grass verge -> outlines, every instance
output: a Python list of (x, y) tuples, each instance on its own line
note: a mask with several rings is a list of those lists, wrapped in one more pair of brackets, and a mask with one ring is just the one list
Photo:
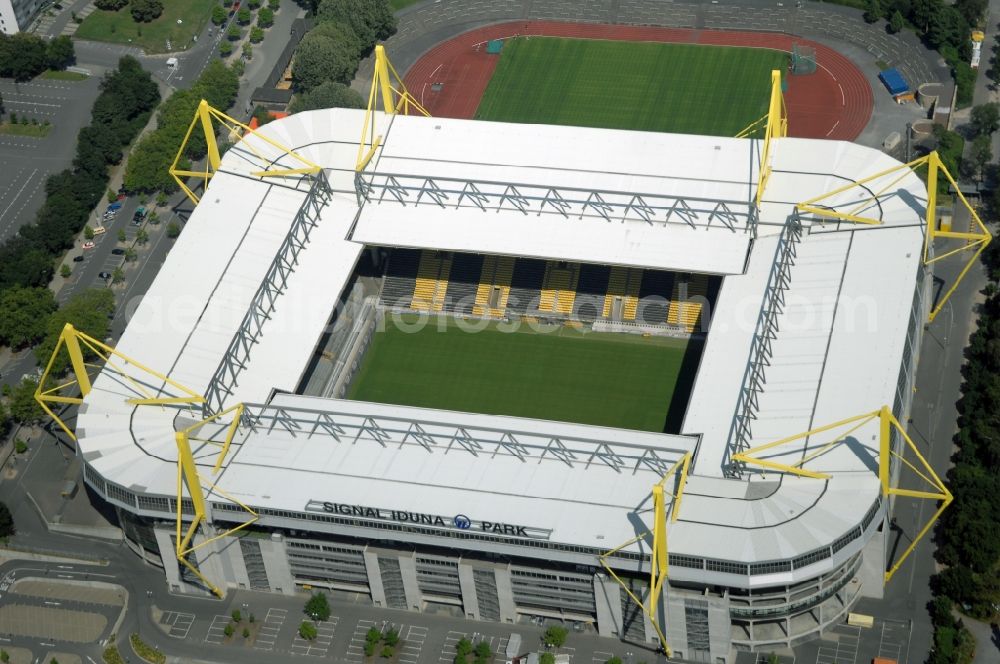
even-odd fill
[(47, 136), (52, 129), (52, 125), (32, 125), (4, 123), (0, 127), (0, 135), (7, 135), (43, 138)]
[(178, 51), (187, 48), (193, 43), (193, 37), (200, 33), (210, 16), (216, 0), (171, 0), (164, 3), (164, 11), (160, 17), (148, 23), (138, 23), (133, 20), (128, 5), (117, 11), (96, 10), (85, 18), (75, 34), (75, 38), (96, 41), (126, 44), (142, 48), (147, 54), (167, 52), (166, 41), (171, 40), (171, 51)]

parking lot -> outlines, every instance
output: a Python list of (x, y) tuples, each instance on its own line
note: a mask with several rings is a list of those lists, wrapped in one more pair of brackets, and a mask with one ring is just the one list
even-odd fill
[(0, 242), (13, 236), (21, 225), (33, 221), (35, 213), (44, 201), (44, 182), (49, 175), (70, 166), (75, 150), (77, 132), (90, 121), (90, 109), (99, 91), (99, 77), (91, 77), (84, 81), (60, 81), (40, 79), (20, 84), (8, 79), (0, 80), (0, 90), (7, 112), (42, 122), (47, 120), (53, 125), (49, 135), (43, 138), (0, 135)]
[(332, 616), (326, 621), (315, 623), (317, 634), (316, 638), (312, 640), (303, 639), (296, 631), (291, 649), (292, 655), (302, 655), (320, 657), (324, 657), (328, 651), (340, 618)]
[(195, 614), (179, 612), (168, 611), (163, 614), (159, 620), (160, 624), (168, 628), (167, 632), (169, 636), (179, 639), (186, 639), (195, 619)]
[(287, 610), (274, 608), (270, 608), (267, 612), (254, 642), (254, 648), (260, 650), (270, 651), (274, 649), (276, 641), (287, 616)]

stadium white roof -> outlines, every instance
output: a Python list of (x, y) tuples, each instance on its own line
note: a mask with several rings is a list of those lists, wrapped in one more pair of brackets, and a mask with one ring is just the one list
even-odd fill
[[(668, 465), (687, 449), (698, 452), (679, 521), (671, 526), (671, 552), (749, 562), (790, 557), (827, 545), (858, 523), (878, 495), (871, 422), (809, 467), (835, 473), (828, 482), (785, 476), (770, 492), (721, 475), (753, 338), (785, 222), (796, 203), (897, 163), (876, 151), (849, 143), (787, 138), (777, 145), (765, 203), (755, 225), (748, 216), (757, 174), (757, 142), (737, 139), (426, 118), (376, 118), (384, 140), (361, 182), (370, 201), (359, 207), (354, 170), (363, 112), (335, 109), (298, 114), (258, 130), (322, 166), (333, 193), (313, 219), (291, 275), (223, 401), (263, 404), (310, 413), (370, 444), (345, 445), (336, 435), (307, 436), (274, 426), (241, 432), (218, 480), (221, 490), (259, 507), (300, 511), (311, 499), (386, 508), (421, 505), (421, 512), (452, 515), (459, 504), (479, 518), (551, 530), (551, 541), (606, 549), (635, 535), (634, 511), (648, 523), (649, 489), (663, 471), (637, 459), (647, 451)], [(365, 244), (434, 248), (725, 274), (683, 430), (676, 436), (289, 395), (298, 384)], [(752, 437), (753, 445), (893, 404), (923, 238), (919, 220), (926, 191), (917, 177), (908, 174), (869, 211), (884, 223), (867, 229), (805, 221), (793, 266)], [(254, 178), (260, 160), (238, 145), (230, 150), (118, 344), (118, 350), (205, 394), (307, 198), (308, 181)], [(201, 416), (182, 409), (127, 405), (135, 389), (106, 369), (97, 379), (78, 417), (79, 446), (89, 464), (109, 481), (147, 493), (174, 494), (175, 429)], [(607, 443), (585, 463), (570, 462), (537, 444), (536, 457), (509, 452), (474, 454), (432, 439), (449, 429), (477, 430), (480, 443), (514, 430), (520, 438), (572, 440), (583, 452)], [(423, 434), (368, 425), (366, 418), (421, 421)], [(263, 144), (255, 146), (264, 158), (293, 167), (299, 165)], [(207, 447), (198, 453), (206, 476), (217, 452)], [(862, 194), (848, 190), (827, 204), (844, 206)]]

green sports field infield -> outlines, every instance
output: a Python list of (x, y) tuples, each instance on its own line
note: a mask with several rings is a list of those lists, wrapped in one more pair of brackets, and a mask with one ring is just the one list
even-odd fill
[(680, 339), (576, 331), (564, 327), (552, 332), (501, 332), (494, 323), (480, 332), (466, 332), (451, 323), (442, 333), (435, 320), (417, 332), (401, 329), (389, 320), (384, 331), (376, 332), (347, 396), (352, 399), (469, 412), (527, 417), (659, 432), (663, 431), (689, 341)]
[(540, 37), (522, 37), (506, 41), (497, 67), (477, 110), (477, 119), (512, 122), (554, 124), (698, 134), (733, 136), (766, 113), (770, 91), (770, 72), (787, 68), (788, 54), (776, 50), (685, 44), (589, 40)]

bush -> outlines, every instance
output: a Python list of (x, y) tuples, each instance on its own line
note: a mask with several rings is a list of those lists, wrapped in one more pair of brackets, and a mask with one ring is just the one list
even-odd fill
[(274, 12), (270, 8), (264, 7), (258, 13), (257, 25), (262, 28), (268, 28), (273, 25), (274, 17)]
[(95, 6), (99, 9), (110, 11), (116, 11), (123, 8), (128, 4), (129, 0), (95, 0)]
[(27, 452), (28, 446), (24, 440), (19, 438), (14, 440), (15, 448), (15, 452), (18, 454), (23, 454)]
[(539, 661), (540, 664), (555, 664), (555, 657), (553, 653), (549, 652), (543, 652), (540, 654)]
[(143, 642), (137, 633), (130, 634), (130, 642), (135, 652), (144, 659), (155, 664), (165, 664), (166, 660), (166, 656), (162, 653), (154, 648)]
[(233, 46), (231, 42), (227, 41), (220, 42), (219, 52), (221, 57), (227, 57), (232, 54), (233, 50)]
[(399, 640), (399, 634), (398, 630), (394, 629), (390, 629), (385, 632), (382, 638), (386, 645), (394, 647), (398, 644)]
[(70, 266), (64, 263), (60, 268), (60, 276), (65, 279), (69, 278), (72, 274), (72, 270)]
[(137, 22), (150, 22), (161, 16), (163, 9), (163, 4), (162, 0), (131, 0), (130, 5), (130, 12), (133, 18)]
[(377, 628), (373, 627), (366, 632), (365, 639), (367, 643), (377, 644), (381, 639), (381, 632)]
[(231, 25), (226, 34), (226, 38), (231, 41), (236, 41), (240, 39), (242, 35), (242, 31), (238, 25)]
[(235, 630), (232, 624), (233, 623), (227, 623), (224, 629), (224, 634), (227, 638), (232, 636), (233, 635)]
[[(12, 515), (6, 503), (0, 502), (0, 537), (7, 537), (16, 533)], [(6, 661), (1, 658), (0, 656), (0, 661)]]
[(236, 17), (236, 21), (241, 25), (245, 25), (249, 24), (252, 19), (252, 14), (250, 10), (246, 7), (241, 7), (237, 12)]
[(315, 639), (318, 633), (315, 625), (311, 622), (307, 621), (303, 621), (300, 626), (298, 631), (301, 638), (311, 641)]
[(268, 8), (275, 12), (279, 11), (280, 7), (280, 0), (268, 0)]
[(455, 648), (458, 655), (464, 658), (465, 657), (472, 652), (473, 648), (472, 644), (467, 638), (461, 638), (456, 644)]
[(380, 654), (382, 658), (388, 659), (392, 657), (394, 653), (394, 651), (392, 647), (386, 644), (382, 649)]
[(320, 621), (325, 621), (329, 619), (330, 615), (330, 607), (325, 593), (319, 592), (313, 594), (304, 607), (305, 614), (314, 619)]
[(560, 626), (552, 625), (547, 628), (543, 636), (544, 643), (558, 648), (565, 644), (568, 633), (566, 629)]
[(250, 631), (248, 627), (244, 627), (242, 631), (242, 635), (244, 639), (249, 638), (250, 634)]
[(249, 38), (252, 43), (260, 43), (264, 38), (264, 34), (263, 30), (259, 27), (255, 26), (256, 27), (251, 28)]
[(233, 622), (238, 623), (242, 622), (242, 613), (237, 609), (232, 611), (231, 615)]
[(180, 233), (180, 229), (179, 225), (174, 222), (170, 222), (167, 226), (166, 231), (167, 237), (173, 239), (178, 237)]
[(212, 10), (211, 19), (212, 23), (217, 26), (223, 25), (228, 17), (228, 13), (226, 9), (220, 5), (216, 5)]
[(618, 657), (614, 656), (606, 660), (605, 664), (622, 664), (622, 660)]
[(364, 653), (366, 657), (370, 657), (374, 656), (377, 644), (375, 643), (365, 641), (364, 649)]

